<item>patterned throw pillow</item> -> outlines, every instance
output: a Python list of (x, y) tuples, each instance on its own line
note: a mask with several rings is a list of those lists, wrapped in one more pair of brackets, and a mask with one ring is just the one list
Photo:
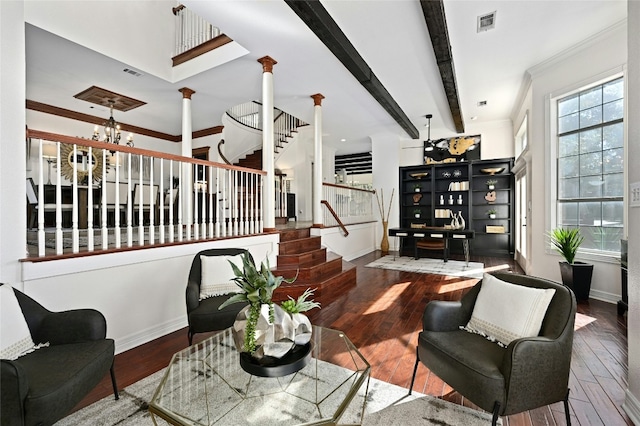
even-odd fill
[(14, 360), (19, 357), (34, 350), (36, 346), (33, 341), (29, 329), (18, 301), (15, 295), (13, 288), (6, 284), (0, 286), (0, 358), (5, 359)]
[(555, 293), (555, 289), (539, 289), (514, 284), (503, 281), (485, 272), (481, 288), (477, 298), (471, 318), (464, 330), (483, 335), (492, 341), (496, 341), (502, 346), (508, 345), (511, 341), (525, 337), (532, 337), (538, 335), (548, 307)]
[(224, 255), (220, 256), (206, 256), (200, 255), (201, 265), (201, 277), (200, 300), (210, 297), (228, 294), (237, 293), (241, 291), (232, 279), (236, 276), (235, 275), (229, 261), (233, 262), (238, 268), (242, 269), (242, 260), (241, 255), (229, 256)]

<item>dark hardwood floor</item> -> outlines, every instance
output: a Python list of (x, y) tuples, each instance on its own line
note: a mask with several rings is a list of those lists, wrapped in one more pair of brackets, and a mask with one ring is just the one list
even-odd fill
[[(415, 359), (415, 348), (418, 334), (421, 330), (421, 318), (424, 307), (429, 300), (458, 300), (477, 280), (367, 268), (363, 266), (381, 256), (379, 252), (374, 252), (350, 262), (357, 265), (357, 285), (338, 301), (308, 314), (314, 324), (337, 329), (346, 333), (372, 366), (372, 377), (408, 388)], [(627, 334), (626, 317), (617, 316), (616, 305), (595, 300), (578, 303), (570, 382), (570, 406), (573, 425), (633, 425), (621, 408), (627, 383)], [(119, 389), (123, 388), (165, 367), (174, 353), (188, 346), (186, 328), (116, 356), (115, 366)], [(556, 404), (503, 418), (504, 426), (566, 425), (563, 403)], [(421, 365), (418, 369), (414, 390), (473, 408), (477, 408)], [(485, 263), (485, 270), (507, 270), (522, 272), (512, 259), (473, 256), (471, 260)], [(108, 375), (101, 383), (76, 409), (85, 406), (113, 393)], [(197, 334), (193, 343), (207, 338), (208, 334)]]

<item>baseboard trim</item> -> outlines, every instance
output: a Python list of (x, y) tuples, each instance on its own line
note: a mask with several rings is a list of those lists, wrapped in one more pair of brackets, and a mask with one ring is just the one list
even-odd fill
[[(115, 355), (134, 348), (185, 327), (188, 325), (186, 315), (180, 317), (162, 324), (135, 333), (123, 338), (115, 340)], [(185, 345), (187, 341), (187, 336), (185, 332)]]
[(628, 389), (625, 391), (626, 397), (622, 407), (627, 414), (631, 420), (635, 425), (640, 425), (640, 402)]
[(620, 294), (615, 294), (598, 290), (594, 290), (592, 287), (589, 294), (589, 297), (594, 299), (610, 303), (617, 303), (618, 300), (620, 300), (621, 296)]

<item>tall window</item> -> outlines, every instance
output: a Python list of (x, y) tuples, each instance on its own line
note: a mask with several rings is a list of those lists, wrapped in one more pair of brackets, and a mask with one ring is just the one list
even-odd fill
[(580, 228), (586, 239), (581, 247), (587, 251), (620, 253), (620, 239), (623, 235), (623, 204), (624, 186), (623, 182), (624, 134), (623, 127), (624, 103), (624, 81), (622, 77), (562, 98), (557, 101), (558, 156), (557, 181), (557, 226)]

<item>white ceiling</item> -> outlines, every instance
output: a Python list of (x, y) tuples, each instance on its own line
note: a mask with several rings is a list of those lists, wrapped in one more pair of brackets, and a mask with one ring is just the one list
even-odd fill
[[(178, 136), (182, 127), (181, 103), (175, 92), (183, 86), (197, 91), (193, 98), (193, 130), (218, 126), (225, 110), (234, 105), (261, 98), (261, 69), (255, 60), (267, 54), (279, 62), (274, 68), (275, 106), (309, 122), (313, 121), (313, 103), (309, 95), (323, 93), (323, 124), (324, 142), (337, 147), (339, 155), (370, 150), (369, 135), (386, 135), (397, 140), (410, 138), (283, 1), (192, 1), (182, 3), (218, 27), (248, 51), (247, 55), (226, 64), (174, 83), (148, 74), (136, 79), (121, 71), (128, 65), (27, 24), (27, 99), (106, 118), (107, 110), (72, 98), (77, 93), (93, 85), (148, 102), (145, 106), (124, 113), (116, 112), (114, 117), (121, 122)], [(471, 117), (477, 117), (473, 124), (509, 119), (527, 70), (626, 18), (626, 1), (534, 0), (488, 1), (444, 0), (445, 8), (464, 124), (469, 125)], [(324, 6), (405, 113), (426, 139), (426, 114), (432, 114), (432, 138), (451, 136), (455, 131), (419, 2), (415, 0), (351, 0), (325, 1)], [(477, 15), (497, 11), (495, 30), (476, 33)], [(487, 106), (479, 108), (477, 102), (487, 100)]]

